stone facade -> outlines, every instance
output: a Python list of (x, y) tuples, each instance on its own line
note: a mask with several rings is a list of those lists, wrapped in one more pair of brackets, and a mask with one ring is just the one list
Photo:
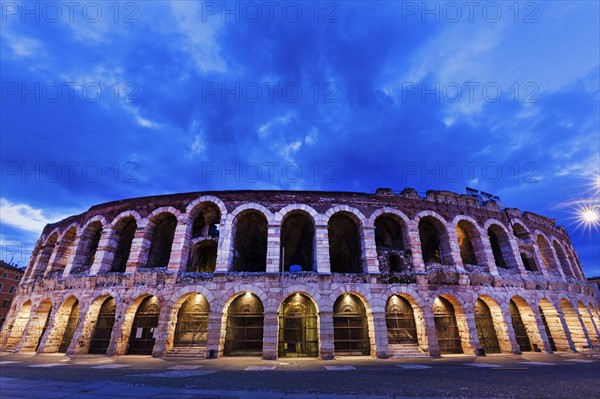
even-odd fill
[(600, 311), (598, 289), (587, 283), (579, 261), (565, 229), (549, 218), (516, 209), (500, 209), (496, 202), (443, 191), (430, 191), (422, 198), (411, 188), (398, 194), (379, 188), (375, 194), (330, 192), (236, 191), (179, 194), (131, 199), (93, 206), (86, 212), (46, 226), (34, 250), (3, 329), (0, 343), (4, 350), (47, 353), (124, 355), (130, 353), (214, 357), (257, 354), (268, 360), (286, 356), (318, 356), (324, 360), (347, 354), (361, 354), (385, 358), (405, 354), (438, 356), (445, 353), (521, 352), (525, 350), (574, 351), (599, 342)]

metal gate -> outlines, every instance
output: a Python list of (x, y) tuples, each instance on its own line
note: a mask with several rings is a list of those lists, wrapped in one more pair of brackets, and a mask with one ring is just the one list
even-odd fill
[(80, 310), (79, 303), (77, 300), (72, 306), (69, 316), (62, 338), (61, 343), (58, 349), (58, 353), (66, 353), (75, 333), (77, 326)]
[(208, 327), (208, 315), (209, 305), (205, 298), (199, 294), (195, 294), (186, 299), (178, 311), (177, 322), (174, 337), (174, 347), (183, 347), (206, 346)]
[(441, 354), (456, 354), (463, 353), (460, 337), (460, 333), (457, 324), (453, 306), (444, 298), (440, 297), (436, 299), (433, 310), (434, 312), (434, 320), (436, 328), (436, 332)]
[(106, 354), (111, 338), (112, 331), (115, 320), (116, 304), (115, 300), (110, 296), (109, 298), (105, 299), (100, 308), (96, 323), (90, 344), (88, 354)]
[(334, 308), (334, 314), (333, 318), (334, 328), (334, 345), (335, 353), (339, 355), (370, 355), (370, 347), (366, 311), (360, 299), (354, 295), (350, 294), (345, 294), (337, 299)]
[(155, 339), (155, 332), (158, 322), (160, 310), (157, 298), (153, 296), (144, 299), (139, 306), (134, 319), (131, 330), (127, 354), (144, 355), (151, 355), (154, 347)]
[(413, 310), (409, 302), (405, 299), (397, 295), (393, 295), (388, 301), (386, 308), (386, 322), (389, 344), (418, 344), (417, 334)]
[(301, 294), (297, 294), (285, 300), (283, 304), (279, 319), (279, 357), (314, 357), (318, 356), (318, 338), (316, 309), (311, 299)]
[(224, 355), (229, 356), (258, 356), (262, 355), (263, 341), (263, 325), (264, 319), (262, 302), (255, 295), (247, 293), (236, 298), (229, 307), (227, 320), (224, 350)]
[(557, 351), (557, 346), (556, 348), (555, 342), (552, 336), (550, 329), (543, 311), (540, 306), (539, 310), (540, 316), (542, 320), (548, 339), (550, 346), (552, 351)]
[(526, 352), (531, 351), (531, 344), (525, 327), (518, 308), (515, 303), (511, 300), (509, 304), (509, 309), (514, 332), (515, 332), (515, 337), (521, 351), (522, 352)]
[(499, 344), (493, 321), (490, 309), (481, 299), (478, 299), (475, 304), (474, 313), (475, 322), (480, 344), (486, 353), (500, 353)]

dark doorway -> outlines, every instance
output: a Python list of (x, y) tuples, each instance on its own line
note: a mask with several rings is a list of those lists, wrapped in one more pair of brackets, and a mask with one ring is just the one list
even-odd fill
[(281, 234), (281, 248), (285, 250), (284, 268), (288, 272), (291, 265), (297, 264), (301, 266), (303, 271), (312, 271), (314, 263), (313, 251), (314, 249), (314, 226), (312, 221), (308, 216), (303, 213), (295, 213), (285, 218), (282, 225)]
[(463, 353), (460, 337), (460, 334), (456, 320), (454, 308), (450, 302), (447, 299), (439, 297), (435, 300), (433, 310), (437, 336), (441, 354), (458, 354)]
[(489, 306), (481, 299), (477, 299), (474, 310), (474, 314), (475, 322), (480, 344), (486, 353), (500, 353), (500, 348), (491, 313)]
[(193, 245), (191, 250), (187, 268), (187, 272), (200, 272), (211, 273), (215, 271), (217, 258), (217, 251), (218, 245), (216, 240), (209, 239), (197, 242)]
[(347, 293), (339, 297), (334, 304), (334, 313), (333, 317), (334, 325), (334, 346), (336, 355), (370, 355), (370, 346), (366, 310), (361, 300), (355, 295)]
[(342, 213), (337, 213), (330, 218), (328, 227), (330, 262), (331, 272), (336, 273), (362, 273), (361, 258), (362, 251), (361, 248), (361, 241), (359, 228), (356, 222), (348, 216)]
[(517, 306), (512, 299), (509, 304), (509, 309), (514, 332), (516, 340), (521, 352), (526, 352), (531, 351), (531, 346), (530, 341), (519, 310)]
[(209, 305), (205, 297), (200, 294), (192, 294), (183, 303), (178, 311), (177, 320), (174, 337), (174, 347), (202, 347), (206, 346), (208, 327), (208, 319)]
[(224, 356), (261, 356), (263, 345), (263, 333), (264, 311), (263, 306), (260, 300), (256, 295), (250, 293), (246, 293), (237, 297), (229, 306), (227, 320), (224, 350)]
[(137, 229), (137, 225), (135, 219), (131, 218), (120, 231), (118, 234), (118, 243), (111, 268), (111, 272), (125, 272), (127, 263), (130, 253), (133, 240)]
[(386, 307), (386, 320), (388, 339), (388, 344), (418, 344), (417, 333), (413, 309), (409, 302), (404, 298), (398, 295), (394, 295), (388, 299)]
[(115, 321), (116, 307), (116, 302), (112, 297), (108, 297), (103, 302), (99, 311), (96, 323), (90, 344), (90, 347), (88, 353), (93, 354), (106, 354), (108, 348), (110, 343), (113, 326)]
[(64, 332), (58, 350), (59, 353), (66, 353), (76, 331), (79, 318), (79, 314), (80, 310), (79, 302), (76, 300), (71, 309)]
[(167, 215), (161, 221), (157, 223), (154, 230), (148, 257), (148, 261), (146, 267), (152, 268), (153, 267), (167, 267), (170, 259), (171, 251), (175, 232), (177, 224), (177, 219), (171, 214)]
[(279, 318), (279, 357), (314, 357), (318, 356), (318, 336), (316, 308), (311, 299), (302, 294), (294, 294), (286, 299), (283, 303)]
[(155, 333), (158, 323), (160, 309), (157, 297), (151, 296), (143, 299), (136, 312), (133, 322), (129, 339), (129, 344), (127, 354), (138, 355), (151, 355), (155, 341)]
[(266, 266), (268, 226), (266, 217), (262, 214), (255, 211), (248, 211), (237, 216), (234, 226), (235, 242), (232, 265), (232, 271), (241, 272), (266, 272)]

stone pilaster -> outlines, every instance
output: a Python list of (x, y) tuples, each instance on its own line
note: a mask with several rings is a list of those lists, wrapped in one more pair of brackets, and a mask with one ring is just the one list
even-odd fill
[[(503, 352), (510, 352), (514, 354), (520, 354), (521, 352), (520, 348), (517, 342), (515, 332), (512, 324), (512, 320), (509, 309), (507, 304), (504, 304), (499, 307), (494, 309), (490, 309), (491, 311), (499, 342), (500, 350)], [(498, 323), (495, 321), (500, 321), (501, 319), (502, 323)]]
[(126, 267), (126, 273), (134, 273), (137, 269), (146, 265), (148, 258), (148, 253), (151, 245), (151, 241), (148, 237), (147, 231), (154, 228), (155, 224), (149, 221), (146, 225), (141, 225), (137, 227), (132, 243), (130, 252)]
[(333, 312), (331, 311), (320, 311), (319, 314), (319, 355), (320, 359), (325, 360), (331, 360), (335, 358), (334, 341)]
[(369, 335), (374, 337), (374, 347), (372, 353), (378, 358), (385, 359), (389, 358), (388, 340), (387, 331), (386, 318), (385, 320), (386, 313), (382, 311), (382, 312), (372, 312), (373, 324), (373, 331), (371, 331), (371, 326), (369, 326)]
[(187, 223), (187, 215), (185, 214), (179, 217), (178, 223), (175, 229), (170, 258), (168, 265), (168, 270), (176, 272), (186, 270), (187, 262), (189, 254), (189, 242), (191, 234), (190, 234)]
[(315, 226), (315, 230), (316, 252), (315, 250), (317, 266), (316, 269), (319, 274), (329, 274), (331, 273), (329, 249), (328, 228), (327, 224), (318, 224)]
[(222, 343), (225, 337), (225, 329), (224, 317), (222, 313), (210, 312), (209, 315), (207, 337), (206, 351), (206, 355), (208, 358), (213, 350), (215, 357), (222, 357), (223, 354)]
[(114, 239), (115, 235), (115, 229), (108, 227), (103, 229), (101, 237), (94, 259), (94, 261), (90, 268), (89, 273), (91, 276), (101, 272), (106, 272), (110, 270), (115, 253), (117, 244), (116, 240)]
[[(162, 357), (166, 353), (168, 346), (167, 338), (168, 338), (169, 323), (171, 322), (171, 306), (168, 306), (168, 304), (161, 304), (158, 324), (154, 331), (154, 335), (155, 341), (154, 346), (152, 352), (152, 357)], [(173, 320), (174, 324), (177, 320)]]
[(362, 260), (363, 270), (370, 274), (380, 274), (380, 270), (379, 263), (377, 255), (375, 237), (375, 233), (374, 226), (369, 226), (365, 225), (362, 229), (361, 235), (362, 247)]
[(281, 224), (268, 224), (267, 245), (266, 268), (266, 273), (279, 273), (281, 265), (280, 266), (281, 258), (281, 242), (280, 238)]
[(274, 312), (264, 312), (263, 337), (263, 360), (276, 360), (278, 355), (278, 313)]

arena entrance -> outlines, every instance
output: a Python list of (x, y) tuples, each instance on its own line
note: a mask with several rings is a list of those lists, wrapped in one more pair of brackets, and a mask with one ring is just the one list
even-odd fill
[(500, 348), (491, 313), (489, 306), (481, 299), (477, 299), (475, 304), (474, 311), (475, 322), (480, 344), (486, 353), (500, 353)]
[(80, 307), (79, 303), (76, 299), (75, 302), (72, 306), (67, 321), (58, 350), (59, 353), (66, 353), (69, 347), (75, 333), (79, 319)]
[(136, 312), (132, 325), (127, 354), (132, 355), (151, 355), (154, 347), (155, 339), (155, 332), (158, 325), (160, 307), (158, 303), (158, 299), (154, 296), (150, 296), (143, 299)]
[(456, 320), (454, 308), (448, 300), (442, 297), (438, 297), (434, 302), (433, 313), (434, 311), (434, 320), (436, 328), (436, 332), (441, 354), (458, 354), (463, 353), (460, 337), (460, 334)]
[(116, 302), (112, 297), (108, 297), (103, 302), (100, 308), (92, 336), (88, 353), (91, 354), (106, 354), (108, 348), (110, 343), (113, 326), (115, 321), (116, 307)]
[(523, 321), (519, 310), (517, 306), (512, 299), (509, 304), (509, 309), (514, 332), (516, 340), (521, 352), (527, 352), (531, 351), (531, 345), (528, 334)]
[(303, 294), (294, 294), (286, 299), (282, 305), (279, 318), (279, 357), (318, 357), (318, 337), (317, 314), (315, 306), (311, 299)]
[(404, 298), (398, 295), (393, 295), (388, 300), (386, 306), (386, 322), (388, 339), (388, 343), (391, 345), (399, 344), (410, 345), (418, 345), (417, 333), (413, 309), (409, 302)]
[[(35, 351), (37, 352), (47, 329), (49, 324), (53, 306), (49, 301), (45, 301), (40, 307), (35, 318), (33, 319), (34, 323), (33, 325), (34, 329), (33, 334), (38, 334), (36, 340)], [(43, 324), (38, 324), (36, 323), (43, 320)], [(40, 325), (42, 325), (41, 331), (38, 329)]]
[(334, 305), (334, 313), (333, 317), (334, 327), (334, 349), (336, 355), (370, 355), (370, 348), (366, 310), (362, 302), (356, 295), (346, 293), (338, 298)]
[(262, 356), (263, 342), (263, 333), (264, 309), (260, 299), (255, 295), (250, 293), (246, 293), (237, 297), (229, 306), (227, 320), (225, 339), (224, 352), (224, 356)]
[(179, 310), (177, 316), (177, 321), (175, 329), (173, 347), (205, 347), (207, 342), (208, 322), (209, 305), (205, 297), (200, 294), (192, 294), (184, 301)]

